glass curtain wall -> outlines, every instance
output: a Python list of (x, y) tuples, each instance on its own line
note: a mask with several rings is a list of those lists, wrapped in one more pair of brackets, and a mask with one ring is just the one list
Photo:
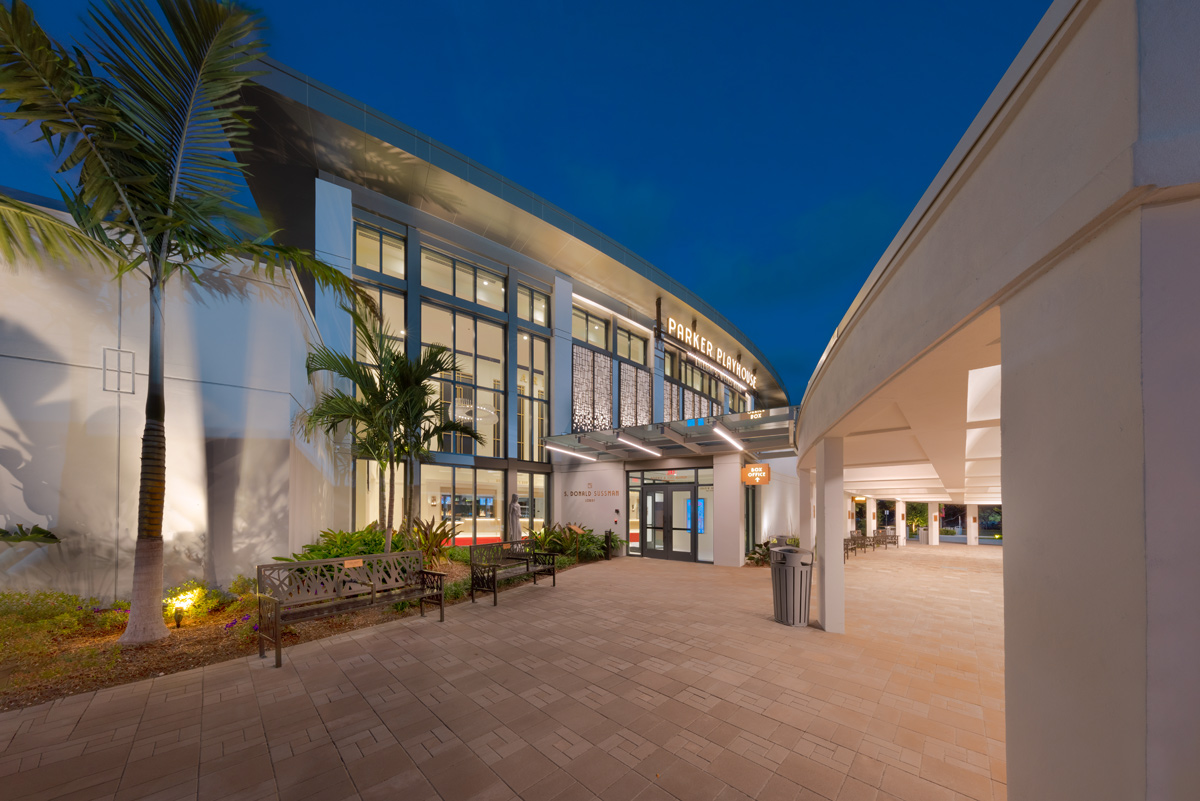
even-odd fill
[[(533, 530), (541, 530), (548, 523), (549, 474), (524, 472), (518, 472), (516, 493), (521, 511), (522, 529), (519, 536), (523, 537)], [(514, 539), (518, 537), (517, 531), (510, 534)]]
[(421, 282), (424, 287), (499, 311), (505, 311), (506, 280), (503, 276), (472, 264), (426, 248), (421, 249)]
[(504, 471), (430, 464), (421, 466), (420, 482), (419, 515), (423, 520), (448, 521), (454, 525), (454, 545), (467, 545), (501, 541), (504, 535), (506, 509)]
[[(355, 466), (354, 511), (354, 525), (360, 530), (375, 521), (386, 522), (386, 506), (382, 518), (379, 512), (380, 490), (388, 485), (386, 475), (381, 481), (377, 462), (369, 459), (357, 459)], [(359, 281), (359, 285), (373, 296), (380, 310), (384, 326), (389, 333), (389, 343), (401, 353), (405, 352), (406, 324), (405, 295), (371, 283)], [(398, 527), (402, 520), (404, 488), (403, 465), (397, 465), (393, 524)], [(356, 359), (364, 365), (373, 366), (373, 360), (359, 345), (356, 338), (354, 345)], [(376, 237), (377, 252), (379, 233), (367, 230)], [(361, 239), (356, 248), (356, 255), (362, 247)], [(398, 240), (399, 247), (403, 248), (403, 240)], [(356, 233), (361, 234), (365, 231), (360, 227)]]
[(355, 227), (355, 257), (354, 264), (356, 268), (403, 280), (405, 276), (405, 256), (406, 244), (405, 239), (356, 222)]
[(472, 425), (486, 440), (478, 446), (471, 439), (449, 434), (437, 446), (438, 450), (463, 454), (475, 454), (500, 458), (504, 456), (503, 444), (505, 372), (504, 353), (504, 326), (464, 313), (427, 303), (422, 303), (422, 345), (424, 351), (435, 344), (451, 347), (458, 369), (439, 375), (441, 398), (453, 419)]
[(547, 461), (547, 455), (543, 442), (549, 431), (548, 386), (549, 342), (544, 338), (522, 331), (517, 338), (517, 352), (518, 436), (517, 459), (531, 461)]
[(683, 515), (690, 520), (694, 519), (696, 543), (696, 559), (702, 562), (711, 562), (715, 559), (713, 539), (715, 520), (715, 507), (714, 472), (712, 468), (689, 468), (685, 469), (653, 470), (628, 472), (627, 481), (629, 542), (628, 553), (632, 555), (643, 555), (643, 533), (646, 529), (645, 515), (649, 504), (643, 502), (647, 492), (653, 485), (670, 484), (695, 484), (695, 491), (690, 499), (684, 499), (681, 508), (675, 516)]

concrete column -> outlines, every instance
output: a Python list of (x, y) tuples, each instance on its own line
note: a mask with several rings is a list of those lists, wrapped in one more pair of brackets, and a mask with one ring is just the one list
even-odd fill
[(714, 456), (714, 565), (739, 567), (745, 563), (745, 529), (744, 490), (741, 480), (742, 453)]
[(813, 471), (797, 469), (798, 485), (798, 536), (802, 546), (811, 549), (815, 549), (815, 541), (813, 481)]
[[(1157, 420), (1144, 403), (1159, 391), (1190, 396), (1189, 411), (1162, 420), (1165, 441), (1196, 444), (1194, 360), (1186, 355), (1200, 338), (1197, 316), (1183, 309), (1196, 290), (1195, 249), (1177, 253), (1162, 288), (1165, 305), (1144, 313), (1148, 284), (1141, 271), (1140, 213), (1121, 218), (1001, 307), (1003, 440), (1005, 679), (1007, 760), (1010, 798), (1164, 799), (1191, 798), (1200, 732), (1195, 657), (1162, 665), (1179, 674), (1158, 686), (1147, 680), (1155, 662), (1147, 652), (1153, 626), (1164, 625), (1163, 640), (1196, 643), (1196, 625), (1195, 582), (1176, 585), (1179, 627), (1148, 615), (1148, 546), (1159, 538), (1173, 536), (1175, 524), (1147, 528), (1147, 516), (1157, 511), (1146, 499), (1155, 486), (1144, 431)], [(1148, 740), (1158, 724), (1152, 710), (1157, 692), (1165, 694), (1162, 714), (1179, 725), (1161, 745), (1173, 749), (1176, 773), (1174, 788), (1148, 793)], [(1141, 351), (1148, 329), (1178, 330), (1162, 353), (1173, 366), (1157, 385), (1148, 384)], [(1161, 570), (1194, 557), (1195, 548), (1162, 553)], [(1156, 506), (1174, 507), (1195, 495), (1195, 484), (1189, 490)], [(1077, 514), (1104, 499), (1104, 515)], [(1195, 470), (1195, 451), (1175, 465)], [(1178, 213), (1182, 206), (1169, 206), (1162, 214)], [(1189, 224), (1195, 233), (1200, 209)]]
[(928, 526), (928, 535), (926, 544), (933, 545), (940, 545), (941, 516), (939, 513), (940, 503), (929, 502), (927, 514)]
[[(320, 179), (314, 179), (315, 216), (314, 231), (314, 252), (317, 257), (338, 269), (347, 276), (351, 276), (354, 250), (354, 226), (351, 190)], [(354, 352), (355, 335), (350, 317), (341, 307), (345, 300), (332, 290), (316, 286), (314, 298), (314, 316), (323, 344), (338, 352), (349, 354)], [(335, 468), (335, 476), (331, 481), (335, 491), (330, 506), (332, 519), (341, 523), (349, 530), (353, 530), (353, 488), (354, 476), (353, 461), (350, 457), (350, 443), (348, 437), (334, 446), (339, 455), (335, 462), (349, 466), (345, 469)], [(349, 382), (339, 381), (342, 390), (354, 391)], [(301, 534), (301, 541), (308, 541), (308, 536)]]
[(825, 438), (816, 444), (816, 563), (818, 587), (817, 606), (817, 621), (827, 633), (845, 633), (845, 591), (843, 543), (847, 533), (846, 498), (844, 490), (844, 447), (842, 438)]
[(555, 275), (552, 301), (553, 311), (552, 317), (553, 337), (550, 348), (551, 365), (550, 412), (550, 432), (552, 436), (571, 432), (572, 396), (572, 289), (573, 285), (566, 277)]
[(966, 536), (968, 545), (979, 545), (979, 508), (977, 504), (967, 504), (966, 509)]
[(899, 547), (904, 547), (907, 542), (907, 521), (906, 502), (898, 499), (895, 501), (896, 507), (895, 520)]
[(880, 527), (877, 518), (877, 500), (872, 497), (868, 497), (866, 501), (865, 519), (866, 521), (866, 533), (873, 534), (874, 530)]

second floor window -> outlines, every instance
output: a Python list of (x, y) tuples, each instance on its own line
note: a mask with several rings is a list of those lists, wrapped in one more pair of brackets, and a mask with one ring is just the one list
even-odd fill
[(425, 287), (500, 311), (505, 311), (506, 277), (486, 269), (438, 252), (423, 248), (421, 252), (421, 284)]
[(519, 284), (518, 289), (518, 317), (522, 319), (544, 327), (550, 327), (549, 295)]
[(609, 320), (590, 313), (578, 307), (573, 307), (572, 314), (572, 331), (574, 339), (609, 351)]
[(617, 356), (645, 366), (647, 355), (647, 339), (618, 326), (617, 333)]
[(354, 263), (355, 267), (400, 279), (405, 279), (405, 257), (406, 243), (404, 239), (361, 224), (355, 224), (355, 244)]

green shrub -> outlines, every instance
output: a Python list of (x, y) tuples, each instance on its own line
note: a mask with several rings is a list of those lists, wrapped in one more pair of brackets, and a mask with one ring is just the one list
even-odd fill
[(234, 595), (240, 598), (256, 595), (258, 590), (257, 579), (247, 577), (240, 574), (230, 583), (230, 592)]
[(768, 564), (770, 560), (770, 544), (765, 542), (759, 543), (754, 546), (753, 550), (747, 553), (747, 559), (751, 561), (756, 565), (760, 566)]
[(470, 553), (469, 548), (462, 546), (451, 546), (446, 549), (446, 556), (450, 561), (465, 564), (470, 564)]
[(554, 553), (562, 553), (562, 540), (563, 532), (561, 528), (551, 523), (538, 530), (531, 530), (529, 536), (536, 551)]
[(453, 545), (456, 524), (450, 520), (436, 521), (432, 519), (427, 522), (418, 519), (413, 521), (410, 538), (412, 549), (420, 551), (423, 555), (425, 564), (429, 569), (446, 561), (447, 551)]
[(294, 553), (290, 556), (274, 556), (275, 561), (292, 562), (341, 558), (384, 553), (385, 533), (373, 522), (361, 531), (349, 532), (330, 529), (321, 532), (317, 542), (303, 545), (300, 553)]
[(470, 578), (464, 578), (456, 581), (449, 582), (444, 585), (445, 597), (446, 601), (452, 601), (460, 599), (466, 596), (470, 590)]
[(948, 528), (944, 527), (940, 529), (940, 536), (954, 536), (958, 534), (957, 530), (953, 528)]

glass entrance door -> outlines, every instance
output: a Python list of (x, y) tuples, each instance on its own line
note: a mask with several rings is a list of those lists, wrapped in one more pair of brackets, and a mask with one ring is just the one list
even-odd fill
[(696, 485), (648, 485), (643, 489), (645, 542), (643, 552), (646, 556), (687, 561), (697, 561), (696, 517), (697, 516)]

